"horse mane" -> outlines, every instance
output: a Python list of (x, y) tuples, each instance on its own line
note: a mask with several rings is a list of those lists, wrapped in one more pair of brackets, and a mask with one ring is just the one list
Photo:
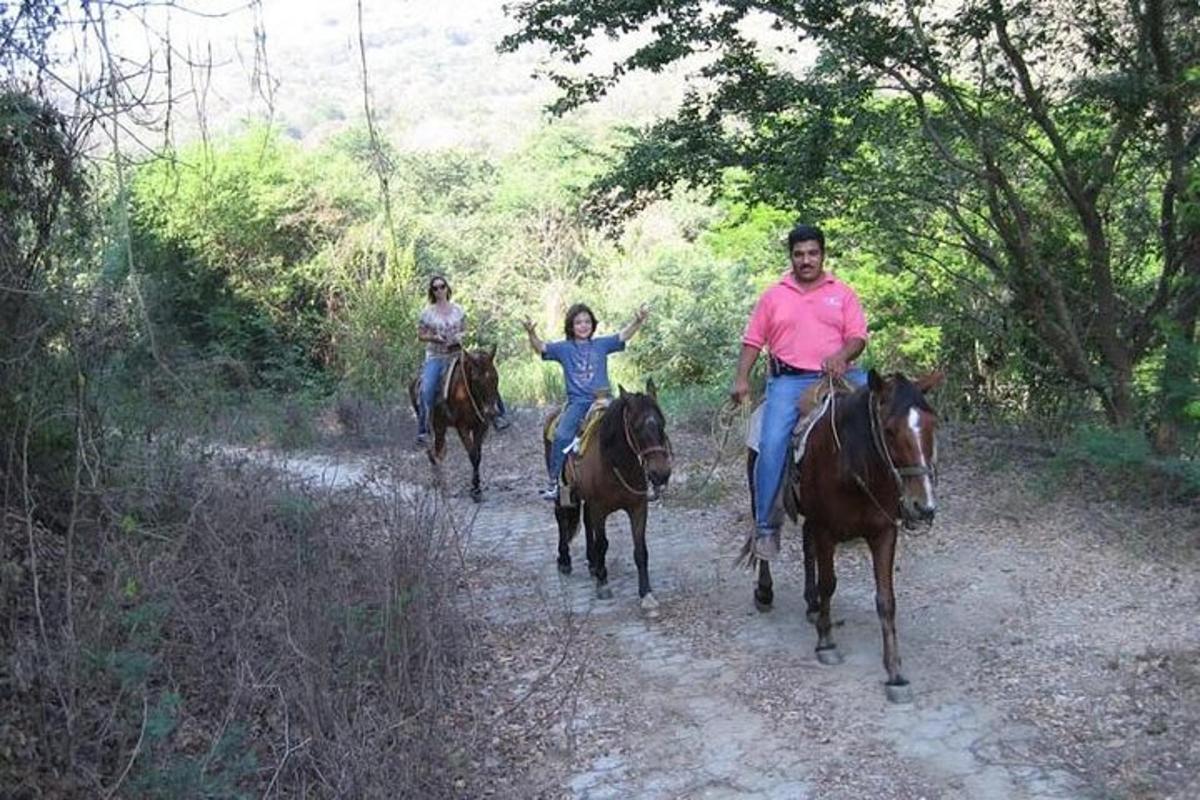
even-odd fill
[(609, 404), (598, 424), (597, 437), (601, 447), (601, 451), (611, 460), (616, 453), (623, 449), (625, 442), (624, 414), (629, 405), (629, 394), (623, 393)]
[(866, 475), (869, 463), (875, 456), (875, 448), (871, 433), (870, 410), (869, 404), (871, 393), (867, 386), (862, 386), (849, 395), (841, 397), (835, 413), (834, 422), (841, 447), (839, 461), (843, 473)]

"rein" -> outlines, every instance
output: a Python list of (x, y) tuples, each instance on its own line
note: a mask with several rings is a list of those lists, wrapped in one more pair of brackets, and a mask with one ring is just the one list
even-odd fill
[[(898, 505), (903, 497), (903, 478), (935, 475), (931, 467), (920, 465), (897, 467), (888, 447), (882, 432), (882, 422), (879, 418), (879, 412), (874, 399), (874, 393), (868, 388), (867, 403), (872, 442), (876, 454), (886, 466), (895, 484), (898, 494)], [(867, 496), (879, 511), (894, 520), (897, 515), (886, 510), (872, 492), (861, 474), (852, 470), (851, 474), (856, 484)], [(830, 415), (831, 428), (838, 453), (842, 449), (836, 425), (835, 409), (831, 402)]]
[(882, 433), (882, 424), (878, 417), (878, 410), (872, 401), (873, 395), (869, 394), (868, 399), (870, 414), (871, 431), (877, 454), (882, 458), (888, 467), (896, 485), (902, 492), (903, 484), (902, 477), (920, 477), (933, 475), (933, 471), (929, 466), (919, 465), (897, 467), (887, 445)]
[(481, 422), (486, 422), (486, 419), (481, 410), (478, 403), (475, 398), (471, 388), (471, 383), (467, 371), (465, 362), (470, 357), (464, 350), (458, 359), (458, 364), (462, 372), (466, 392), (470, 401), (473, 410), (477, 418)]

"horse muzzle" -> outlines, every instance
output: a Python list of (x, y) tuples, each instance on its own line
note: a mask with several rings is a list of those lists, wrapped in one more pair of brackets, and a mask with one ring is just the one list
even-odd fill
[(649, 483), (655, 493), (658, 494), (662, 489), (666, 488), (670, 478), (671, 471), (669, 463), (663, 466), (657, 467), (647, 464), (645, 469), (645, 473)]
[(900, 505), (901, 516), (906, 528), (911, 528), (920, 523), (931, 524), (936, 514), (936, 501), (932, 498), (918, 498), (903, 496)]

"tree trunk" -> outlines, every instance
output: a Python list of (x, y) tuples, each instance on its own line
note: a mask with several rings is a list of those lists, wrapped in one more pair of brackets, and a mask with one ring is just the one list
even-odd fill
[(1192, 230), (1182, 244), (1181, 250), (1183, 278), (1182, 291), (1171, 317), (1172, 329), (1169, 334), (1164, 365), (1159, 384), (1162, 403), (1155, 429), (1154, 446), (1160, 455), (1178, 455), (1181, 447), (1180, 439), (1185, 407), (1195, 397), (1197, 373), (1200, 369), (1200, 359), (1197, 346), (1197, 325), (1200, 320), (1200, 230)]

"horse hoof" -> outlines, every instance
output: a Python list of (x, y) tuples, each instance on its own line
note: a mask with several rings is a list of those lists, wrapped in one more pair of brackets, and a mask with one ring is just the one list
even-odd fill
[(470, 496), (472, 500), (476, 503), (480, 503), (482, 500), (482, 491), (479, 489), (472, 489), (470, 492)]
[(767, 612), (772, 610), (773, 596), (768, 593), (760, 593), (757, 589), (754, 593), (754, 601), (756, 609), (760, 612)]
[(569, 563), (558, 562), (557, 567), (558, 571), (563, 575), (570, 575), (572, 572), (572, 565)]
[(840, 665), (844, 662), (844, 658), (836, 648), (829, 648), (817, 650), (817, 657), (820, 663), (829, 666), (835, 666)]
[(900, 684), (893, 684), (889, 683), (885, 684), (885, 693), (888, 700), (893, 703), (898, 704), (907, 704), (913, 702), (913, 695), (910, 683), (905, 682)]
[(596, 595), (597, 599), (604, 600), (608, 600), (612, 599), (613, 595), (611, 588), (606, 585), (597, 588)]
[(641, 598), (641, 608), (646, 617), (652, 619), (656, 619), (659, 615), (659, 609), (660, 605), (651, 593), (649, 593)]

